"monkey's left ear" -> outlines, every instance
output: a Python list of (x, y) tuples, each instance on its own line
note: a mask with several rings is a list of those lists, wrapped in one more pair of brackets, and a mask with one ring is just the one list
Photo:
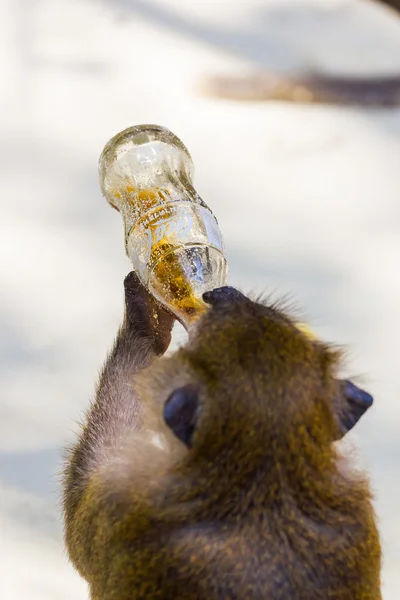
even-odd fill
[(345, 434), (353, 428), (366, 411), (370, 408), (373, 403), (373, 399), (371, 395), (359, 388), (349, 381), (343, 381), (341, 387), (341, 395), (342, 395), (338, 417), (340, 434), (337, 439), (341, 439)]
[(170, 428), (178, 439), (179, 439), (189, 448), (191, 447), (193, 434), (195, 429), (197, 413), (199, 404), (198, 397), (198, 390), (196, 386), (192, 385), (187, 385), (173, 391), (165, 402), (163, 414), (165, 422)]

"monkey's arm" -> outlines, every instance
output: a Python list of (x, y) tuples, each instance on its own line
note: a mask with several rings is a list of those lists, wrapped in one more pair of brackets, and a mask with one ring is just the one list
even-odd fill
[(95, 506), (96, 502), (101, 504), (103, 490), (98, 490), (96, 476), (116, 455), (123, 446), (127, 433), (132, 430), (141, 428), (141, 413), (140, 400), (134, 392), (134, 374), (148, 365), (156, 356), (164, 353), (170, 342), (173, 317), (158, 305), (141, 284), (134, 273), (130, 273), (124, 281), (125, 291), (125, 316), (111, 352), (104, 366), (100, 377), (95, 400), (88, 412), (80, 438), (70, 453), (65, 473), (63, 502), (65, 523), (66, 542), (71, 558), (82, 573), (83, 569), (78, 566), (81, 547), (88, 544), (95, 530), (93, 517), (100, 508)]

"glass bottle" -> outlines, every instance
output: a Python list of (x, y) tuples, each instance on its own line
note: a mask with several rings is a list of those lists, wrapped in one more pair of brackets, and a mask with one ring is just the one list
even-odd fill
[(106, 144), (99, 161), (99, 173), (102, 192), (110, 204), (120, 212), (124, 222), (126, 251), (140, 279), (154, 297), (172, 311), (186, 328), (200, 315), (207, 306), (202, 299), (202, 294), (206, 291), (225, 285), (227, 280), (227, 264), (224, 254), (224, 244), (217, 220), (192, 185), (193, 163), (189, 152), (180, 140), (168, 129), (154, 125), (139, 125), (120, 132)]

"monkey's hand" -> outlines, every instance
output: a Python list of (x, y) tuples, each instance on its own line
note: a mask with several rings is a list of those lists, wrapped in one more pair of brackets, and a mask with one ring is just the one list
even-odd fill
[(164, 354), (170, 344), (172, 327), (174, 323), (175, 317), (157, 302), (140, 281), (136, 274), (133, 270), (127, 276), (124, 281), (125, 295), (125, 310), (124, 327), (133, 332), (137, 336), (151, 339), (154, 352), (158, 355)]

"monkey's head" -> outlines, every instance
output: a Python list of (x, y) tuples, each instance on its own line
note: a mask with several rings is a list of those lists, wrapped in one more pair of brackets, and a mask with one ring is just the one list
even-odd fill
[(322, 450), (350, 430), (372, 403), (371, 396), (347, 381), (340, 381), (334, 376), (341, 354), (317, 340), (313, 340), (297, 328), (295, 322), (277, 307), (254, 302), (231, 287), (223, 287), (204, 294), (204, 300), (212, 307), (199, 321), (195, 331), (186, 345), (169, 358), (162, 359), (162, 389), (163, 417), (169, 428), (193, 452), (209, 458), (234, 447), (236, 458), (242, 452), (264, 455), (268, 452), (291, 451), (302, 451), (304, 444)]

